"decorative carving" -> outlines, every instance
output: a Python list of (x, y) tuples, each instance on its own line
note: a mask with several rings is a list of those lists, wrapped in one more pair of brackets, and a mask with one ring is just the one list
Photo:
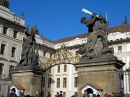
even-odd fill
[(47, 62), (42, 65), (43, 69), (49, 69), (49, 68), (58, 64), (63, 64), (67, 63), (70, 64), (68, 63), (73, 64), (75, 64), (79, 62), (79, 60), (80, 56), (78, 55), (75, 56), (73, 55), (69, 52), (67, 47), (63, 44), (61, 47), (61, 48), (58, 49), (56, 53), (55, 53), (53, 58), (50, 58)]
[(19, 17), (22, 19), (24, 19), (24, 13), (22, 12)]
[(5, 6), (3, 7), (9, 8), (9, 4), (10, 4), (8, 0), (0, 0), (0, 5)]
[(0, 76), (3, 81), (6, 77), (6, 74), (3, 74)]
[(33, 28), (31, 28), (31, 31), (35, 33), (35, 34), (39, 34), (39, 32), (36, 25), (35, 24)]
[[(25, 40), (24, 38), (24, 42), (22, 48), (21, 60), (20, 61), (18, 64), (16, 69), (21, 68), (21, 69), (25, 69), (26, 68), (27, 70), (27, 66), (32, 66), (30, 67), (37, 66), (39, 65), (39, 60), (38, 62), (39, 58), (39, 56), (37, 52), (38, 52), (39, 45), (36, 49), (36, 46), (35, 35), (35, 31), (33, 29), (35, 28), (31, 28), (31, 30), (29, 33), (28, 28), (29, 27), (27, 27), (24, 32), (26, 35), (27, 36)], [(35, 49), (36, 50), (36, 54), (35, 51)]]

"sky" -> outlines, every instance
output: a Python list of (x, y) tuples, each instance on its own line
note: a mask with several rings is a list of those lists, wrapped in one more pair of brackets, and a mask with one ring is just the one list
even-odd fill
[(90, 11), (103, 16), (106, 17), (106, 12), (107, 14), (107, 19), (109, 23), (109, 24), (108, 28), (120, 25), (124, 22), (124, 18), (125, 16), (127, 17), (127, 21), (130, 22), (130, 0), (9, 0), (10, 2), (10, 11), (15, 13), (18, 17), (22, 12), (24, 13), (25, 25), (29, 24), (29, 27), (35, 26), (36, 24), (39, 31), (39, 34), (48, 39), (53, 40), (57, 40), (81, 34), (87, 33), (89, 31), (88, 30), (84, 23), (83, 25), (80, 21), (82, 17), (85, 17), (90, 18), (91, 16), (86, 14), (80, 11), (84, 8)]

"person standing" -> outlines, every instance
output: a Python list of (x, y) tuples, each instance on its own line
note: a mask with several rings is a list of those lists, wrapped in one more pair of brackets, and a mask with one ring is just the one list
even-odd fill
[(60, 96), (59, 93), (58, 91), (56, 97), (59, 97)]
[(60, 95), (57, 97), (62, 97), (62, 91), (60, 91)]
[(90, 97), (87, 90), (85, 90), (83, 96), (84, 97)]
[(41, 96), (38, 90), (36, 90), (36, 94), (35, 97), (41, 97)]

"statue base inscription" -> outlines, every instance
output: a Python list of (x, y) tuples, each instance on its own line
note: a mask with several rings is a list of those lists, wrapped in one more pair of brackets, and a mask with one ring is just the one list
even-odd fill
[(84, 86), (85, 88), (85, 85), (90, 84), (100, 87), (103, 91), (102, 92), (102, 97), (103, 97), (105, 93), (107, 93), (111, 95), (113, 91), (114, 92), (118, 93), (120, 92), (120, 88), (121, 84), (120, 79), (119, 71), (122, 67), (124, 64), (123, 62), (118, 60), (114, 60), (108, 61), (104, 60), (104, 61), (93, 62), (87, 63), (80, 63), (75, 65), (76, 69), (77, 67), (78, 73), (78, 93), (79, 97), (82, 97), (82, 90)]
[(41, 91), (42, 83), (41, 85), (43, 70), (42, 69), (36, 70), (37, 69), (33, 70), (35, 69), (31, 69), (29, 70), (15, 70), (11, 71), (12, 75), (12, 83), (15, 85), (22, 85), (25, 89), (24, 94), (26, 95), (35, 96), (35, 92), (37, 89), (40, 93)]

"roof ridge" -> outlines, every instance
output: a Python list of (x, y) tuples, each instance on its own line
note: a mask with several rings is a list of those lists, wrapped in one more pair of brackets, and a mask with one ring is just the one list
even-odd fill
[(87, 35), (88, 31), (87, 33), (78, 34), (73, 36), (63, 38), (56, 40), (53, 41), (56, 42), (62, 40), (69, 39), (69, 38), (82, 37), (83, 35)]
[(126, 23), (128, 24), (122, 24), (115, 26), (108, 28), (109, 29), (116, 28), (114, 27), (119, 27), (125, 25), (130, 25), (130, 23)]

